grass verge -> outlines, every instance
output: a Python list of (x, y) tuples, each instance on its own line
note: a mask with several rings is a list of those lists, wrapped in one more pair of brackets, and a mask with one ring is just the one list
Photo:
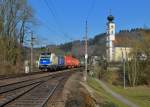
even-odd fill
[(97, 95), (100, 96), (100, 97), (103, 101), (102, 107), (128, 107), (126, 105), (116, 99), (111, 95), (104, 90), (97, 81), (93, 78), (89, 77), (87, 82), (90, 87), (94, 89)]
[(124, 89), (120, 86), (116, 86), (108, 84), (109, 87), (114, 91), (122, 95), (126, 98), (132, 101), (141, 107), (150, 107), (150, 87), (145, 86), (131, 87), (133, 88), (129, 87), (126, 87), (128, 88)]

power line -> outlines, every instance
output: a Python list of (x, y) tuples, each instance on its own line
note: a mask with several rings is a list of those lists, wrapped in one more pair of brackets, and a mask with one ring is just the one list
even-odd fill
[[(56, 10), (53, 5), (53, 9), (51, 8), (52, 6), (50, 6), (47, 0), (44, 0), (44, 2), (49, 10), (50, 11), (50, 15), (51, 13), (57, 25), (58, 29), (64, 36), (65, 37), (70, 38), (71, 41), (73, 38), (67, 35), (69, 34), (65, 32), (63, 30), (62, 24), (60, 23), (56, 14)], [(52, 4), (53, 4), (51, 0), (50, 0)]]
[(92, 2), (87, 14), (86, 19), (87, 20), (88, 20), (92, 13), (92, 12), (94, 9), (96, 1), (94, 0), (92, 0)]
[[(47, 22), (45, 18), (43, 21), (43, 17), (42, 17), (38, 15), (37, 17), (38, 21), (39, 21), (43, 24), (45, 28), (53, 32), (59, 33), (64, 35), (62, 35), (58, 36), (60, 35), (55, 35), (56, 38), (57, 36), (59, 40), (60, 36), (62, 39), (67, 38), (69, 40), (74, 40), (70, 37), (65, 35), (67, 34), (66, 33), (62, 33), (62, 31), (60, 31), (57, 27), (57, 31), (55, 28), (58, 26), (54, 26), (54, 23), (52, 28), (52, 26), (49, 26), (53, 24), (51, 23), (50, 25), (48, 21)], [(51, 12), (47, 12), (49, 13), (50, 16), (51, 14)], [(55, 14), (54, 16), (54, 12), (53, 13), (54, 17), (55, 16), (56, 16)], [(46, 3), (48, 3), (47, 1)], [(53, 5), (53, 7), (54, 7), (54, 6)], [(37, 14), (38, 14), (38, 13), (37, 12)]]
[(53, 28), (50, 26), (49, 25), (46, 21), (42, 20), (42, 18), (38, 17), (38, 19), (42, 24), (42, 25), (46, 26), (44, 27), (53, 32), (59, 32), (55, 29), (53, 29), (54, 27)]
[[(50, 28), (52, 27), (43, 20), (39, 17), (38, 16), (38, 20), (44, 25), (46, 29), (50, 30), (50, 31), (58, 33), (58, 31), (56, 29)], [(68, 38), (64, 35), (59, 36), (55, 35), (56, 38), (57, 36), (59, 40), (60, 36), (63, 40), (64, 38), (64, 37), (68, 39), (69, 40), (73, 40), (69, 38)], [(60, 33), (62, 34), (63, 33), (59, 32)]]
[(53, 10), (50, 6), (47, 0), (44, 0), (44, 2), (50, 11), (52, 15), (55, 19), (57, 19), (56, 15)]

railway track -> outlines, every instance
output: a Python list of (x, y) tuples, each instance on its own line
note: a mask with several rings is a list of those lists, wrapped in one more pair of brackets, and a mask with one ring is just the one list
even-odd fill
[[(46, 105), (48, 104), (46, 103), (50, 101), (48, 100), (54, 101), (52, 95), (57, 91), (55, 90), (59, 90), (60, 86), (60, 85), (64, 84), (64, 81), (74, 72), (62, 72), (64, 71), (60, 72), (45, 76), (37, 78), (25, 80), (23, 80), (19, 82), (17, 81), (12, 83), (8, 83), (5, 85), (1, 85), (0, 88), (0, 107), (43, 107)], [(75, 71), (76, 71), (76, 69), (72, 70)]]
[(50, 76), (58, 73), (59, 72), (66, 72), (70, 70), (68, 69), (66, 70), (54, 72), (50, 72), (42, 73), (44, 72), (40, 73), (33, 75), (34, 74), (26, 76), (27, 75), (24, 76), (20, 76), (22, 77), (18, 76), (20, 77), (11, 78), (13, 77), (7, 78), (0, 80), (0, 87), (6, 86), (12, 84), (20, 83), (20, 82), (32, 80), (36, 79)]
[(34, 75), (43, 73), (43, 74), (47, 72), (42, 72), (36, 71), (38, 72), (26, 73), (28, 74), (24, 73), (18, 74), (10, 75), (12, 74), (4, 75), (0, 75), (0, 80), (8, 79), (12, 78), (23, 77), (31, 75)]
[[(38, 75), (38, 74), (47, 74), (47, 71), (39, 71), (37, 70), (37, 72), (31, 72), (31, 73), (21, 73), (21, 74), (14, 74), (14, 75), (8, 74), (8, 75), (0, 75), (0, 80), (11, 79), (12, 78), (13, 79), (13, 78), (18, 78), (18, 77), (26, 77), (26, 76)], [(62, 69), (61, 71), (67, 70), (67, 69)], [(54, 72), (57, 72), (58, 70)], [(60, 71), (60, 70), (59, 71)]]

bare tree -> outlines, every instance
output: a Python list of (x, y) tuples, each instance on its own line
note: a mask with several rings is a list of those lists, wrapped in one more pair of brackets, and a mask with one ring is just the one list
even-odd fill
[(33, 17), (33, 13), (32, 8), (28, 5), (27, 0), (0, 0), (0, 32), (0, 43), (1, 47), (0, 50), (3, 50), (1, 51), (0, 52), (0, 58), (4, 60), (1, 60), (1, 63), (6, 64), (11, 64), (16, 65), (18, 60), (22, 55), (22, 53), (21, 53), (24, 40), (25, 36), (27, 33), (27, 27), (31, 27), (30, 26), (32, 23)]
[(140, 31), (139, 34), (139, 38), (137, 38), (131, 41), (132, 45), (132, 49), (133, 48), (131, 53), (130, 56), (132, 58), (131, 60), (126, 62), (128, 74), (128, 79), (131, 86), (134, 86), (138, 84), (149, 84), (150, 82), (149, 76), (150, 72), (149, 74), (150, 66), (149, 67), (150, 63), (150, 44), (149, 46), (150, 40), (150, 36), (149, 38), (150, 31), (146, 31), (147, 30), (143, 31)]

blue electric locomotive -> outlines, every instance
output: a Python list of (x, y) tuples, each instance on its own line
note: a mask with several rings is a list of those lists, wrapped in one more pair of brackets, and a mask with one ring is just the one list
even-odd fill
[(50, 69), (51, 63), (52, 65), (51, 58), (51, 54), (49, 53), (42, 53), (39, 58), (39, 69), (42, 70), (46, 70)]
[(58, 70), (65, 68), (65, 64), (64, 57), (62, 56), (57, 56), (53, 53), (42, 53), (39, 58), (39, 69), (42, 70), (49, 71), (47, 70), (52, 71), (54, 71), (60, 69)]

